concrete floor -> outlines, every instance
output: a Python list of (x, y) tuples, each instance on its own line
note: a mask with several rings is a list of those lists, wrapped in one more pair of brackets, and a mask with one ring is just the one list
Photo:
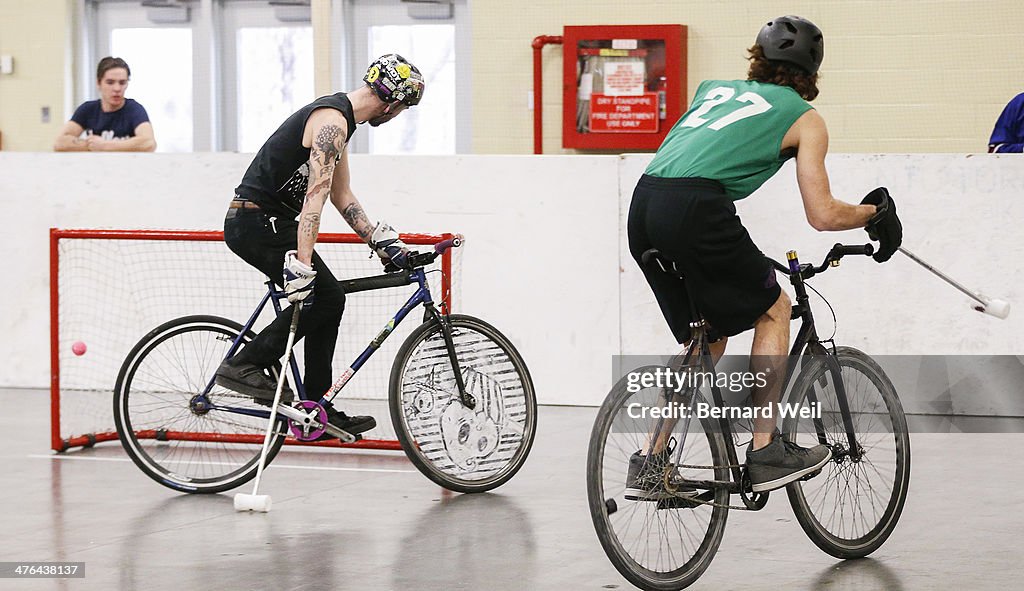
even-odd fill
[[(266, 475), (262, 489), (274, 497), (271, 514), (235, 514), (231, 494), (192, 496), (174, 493), (150, 480), (130, 462), (116, 442), (58, 456), (48, 450), (48, 402), (44, 392), (1, 389), (3, 446), (0, 450), (0, 561), (85, 561), (86, 579), (35, 581), (0, 579), (0, 589), (100, 589), (195, 590), (218, 589), (572, 590), (632, 588), (607, 561), (594, 533), (585, 500), (584, 467), (589, 429), (597, 409), (542, 407), (536, 444), (525, 467), (511, 482), (489, 494), (471, 496), (446, 493), (415, 471), (400, 453), (283, 451)], [(1024, 475), (1019, 454), (1024, 434), (914, 434), (911, 494), (896, 532), (871, 558), (843, 563), (813, 547), (793, 518), (785, 494), (774, 494), (763, 512), (732, 512), (722, 547), (707, 573), (691, 589), (791, 590), (796, 589), (1020, 589), (1019, 537), (1024, 528)]]

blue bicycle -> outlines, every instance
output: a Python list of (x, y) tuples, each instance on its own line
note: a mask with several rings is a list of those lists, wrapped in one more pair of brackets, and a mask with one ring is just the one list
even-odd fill
[[(508, 481), (525, 462), (536, 431), (536, 398), (529, 370), (511, 342), (494, 327), (472, 316), (451, 314), (434, 306), (424, 268), (450, 248), (459, 246), (462, 238), (455, 236), (436, 244), (433, 252), (413, 254), (411, 269), (341, 282), (347, 294), (416, 284), (416, 291), (325, 394), (311, 397), (304, 389), (294, 356), (288, 362), (298, 399), (292, 405), (280, 404), (267, 458), (269, 465), (289, 435), (300, 442), (317, 441), (326, 433), (349, 444), (359, 439), (329, 425), (323, 403), (333, 399), (411, 311), (422, 305), (425, 321), (408, 336), (393, 361), (388, 396), (390, 414), (398, 441), (411, 462), (432, 481), (455, 492), (475, 493), (490, 490)], [(267, 292), (245, 324), (217, 316), (197, 315), (176, 318), (152, 330), (136, 344), (122, 364), (115, 387), (114, 414), (120, 442), (135, 464), (158, 483), (178, 491), (193, 493), (217, 493), (240, 486), (255, 477), (270, 410), (245, 396), (214, 384), (214, 373), (221, 361), (237, 353), (254, 337), (253, 326), (268, 302), (279, 315), (285, 294), (268, 280)], [(276, 378), (282, 367), (271, 368)]]

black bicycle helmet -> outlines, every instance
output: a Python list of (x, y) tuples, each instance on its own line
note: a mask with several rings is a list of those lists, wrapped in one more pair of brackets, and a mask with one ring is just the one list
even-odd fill
[(822, 31), (807, 19), (791, 15), (777, 18), (764, 25), (757, 36), (755, 43), (761, 47), (766, 58), (770, 60), (781, 61), (793, 64), (810, 74), (816, 74), (822, 61), (824, 51)]

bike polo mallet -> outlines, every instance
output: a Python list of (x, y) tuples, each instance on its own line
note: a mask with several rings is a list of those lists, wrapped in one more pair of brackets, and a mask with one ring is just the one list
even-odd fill
[(948, 283), (969, 297), (977, 303), (971, 306), (974, 310), (1002, 319), (1007, 318), (1010, 311), (1010, 303), (1004, 300), (990, 298), (980, 293), (972, 292), (961, 285), (954, 280), (903, 247), (899, 247), (899, 251), (923, 267)]
[(277, 416), (277, 408), (279, 404), (298, 325), (300, 310), (303, 304), (298, 302), (293, 305), (293, 310), (287, 342), (285, 358), (281, 367), (272, 407), (258, 465), (252, 494), (237, 493), (234, 497), (234, 511), (244, 511), (267, 512), (271, 510), (272, 500), (270, 495), (259, 495), (258, 492), (261, 478), (265, 465), (269, 447)]

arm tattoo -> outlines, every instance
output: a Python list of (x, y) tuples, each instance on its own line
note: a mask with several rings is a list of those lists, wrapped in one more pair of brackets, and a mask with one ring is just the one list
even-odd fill
[(369, 241), (373, 231), (373, 227), (359, 204), (355, 203), (351, 203), (342, 210), (342, 215), (353, 230), (365, 241)]
[(320, 213), (309, 212), (302, 215), (299, 227), (300, 234), (309, 237), (311, 237), (314, 243), (317, 241), (320, 222)]
[(343, 144), (344, 134), (339, 126), (334, 124), (326, 124), (321, 127), (313, 144), (311, 151), (309, 164), (311, 180), (316, 179), (314, 183), (307, 187), (305, 202), (307, 202), (324, 192), (329, 192), (332, 182), (332, 178), (335, 166), (341, 155), (338, 144)]
[(308, 187), (305, 200), (308, 202), (310, 198), (325, 190), (329, 190), (332, 182), (332, 177), (329, 175), (325, 175), (313, 185)]
[(344, 135), (340, 127), (334, 124), (325, 124), (320, 130), (313, 145), (321, 152), (322, 156), (321, 166), (326, 166), (335, 163), (340, 154), (339, 143), (343, 143), (344, 139)]

